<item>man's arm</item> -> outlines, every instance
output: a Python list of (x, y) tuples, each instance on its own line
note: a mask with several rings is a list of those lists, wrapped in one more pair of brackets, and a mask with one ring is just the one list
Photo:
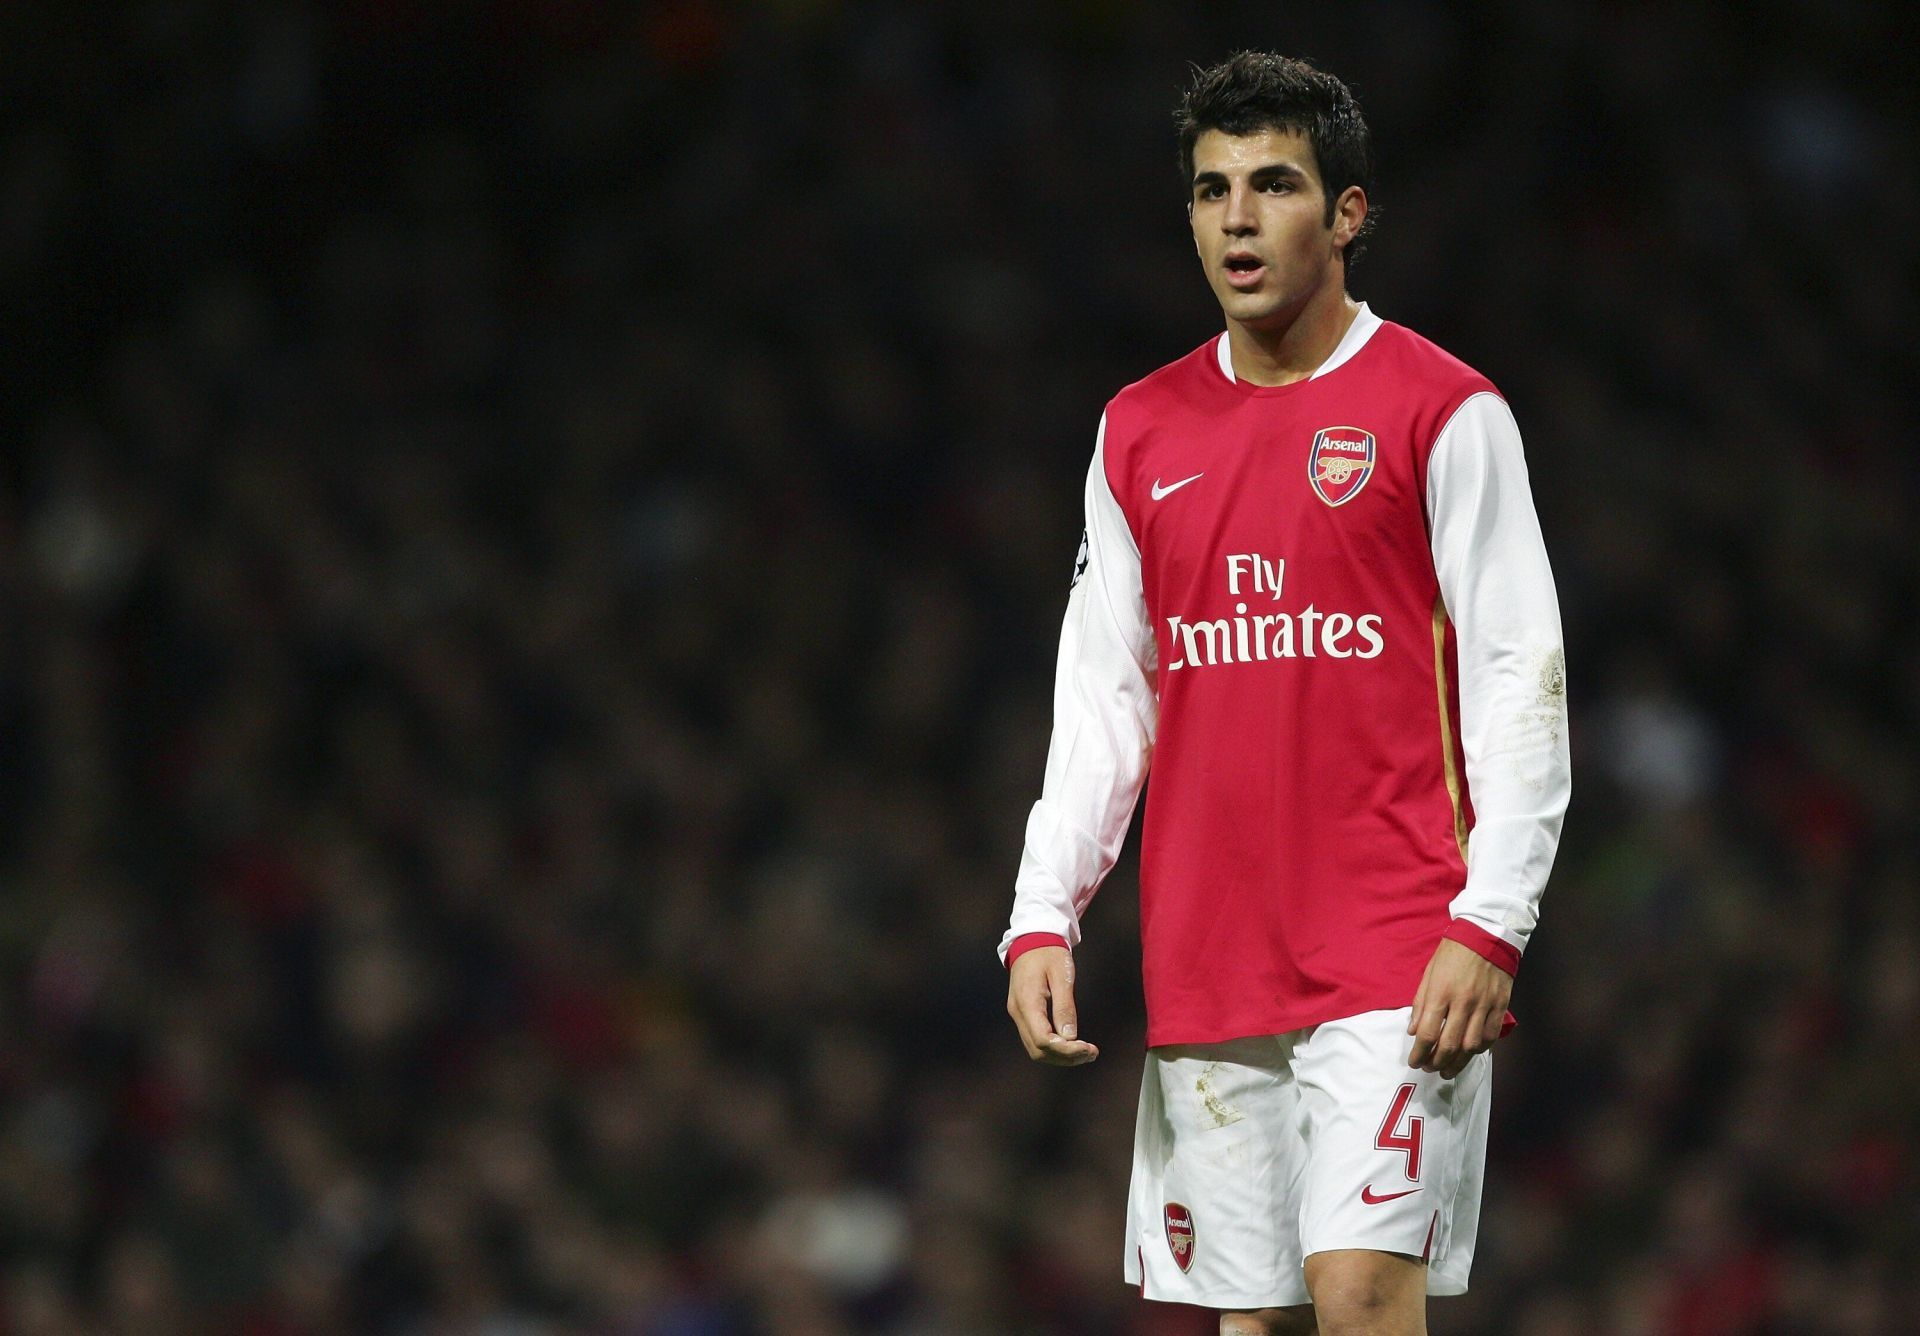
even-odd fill
[(1071, 947), (1079, 941), (1081, 915), (1117, 858), (1148, 769), (1157, 717), (1156, 651), (1145, 608), (1138, 549), (1104, 471), (1105, 422), (1103, 417), (1085, 487), (1086, 532), (1063, 623), (1054, 694), (1054, 725), (1041, 796), (1029, 816), (1010, 923), (999, 950), (1010, 971), (1009, 1008), (1031, 1057), (1068, 1066), (1091, 1060), (1098, 1050), (1078, 1039), (1073, 1003)]
[(1445, 427), (1429, 459), (1428, 497), (1433, 557), (1445, 608), (1455, 627), (1460, 675), (1462, 745), (1475, 816), (1465, 886), (1451, 903), (1452, 922), (1424, 977), (1414, 1005), (1412, 1065), (1450, 1075), (1497, 1039), (1511, 982), (1535, 925), (1570, 793), (1564, 654), (1556, 592), (1532, 499), (1518, 428), (1505, 402), (1493, 393), (1469, 397)]

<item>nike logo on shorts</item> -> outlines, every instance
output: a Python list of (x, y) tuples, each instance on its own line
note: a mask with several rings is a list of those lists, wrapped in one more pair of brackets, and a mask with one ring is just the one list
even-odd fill
[(1203, 473), (1198, 473), (1168, 486), (1162, 487), (1157, 477), (1150, 490), (1152, 499), (1157, 502), (1174, 491), (1203, 476)]
[(1423, 1189), (1417, 1187), (1413, 1189), (1393, 1193), (1376, 1195), (1369, 1184), (1364, 1186), (1360, 1194), (1361, 1200), (1368, 1205), (1381, 1204), (1415, 1193)]

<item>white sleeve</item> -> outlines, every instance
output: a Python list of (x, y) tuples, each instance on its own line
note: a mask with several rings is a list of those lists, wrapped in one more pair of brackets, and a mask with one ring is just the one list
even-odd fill
[(1539, 905), (1556, 852), (1570, 788), (1563, 640), (1554, 583), (1529, 488), (1527, 470), (1517, 425), (1504, 399), (1488, 391), (1468, 398), (1443, 430), (1430, 456), (1427, 488), (1433, 559), (1445, 608), (1456, 629), (1465, 766), (1475, 821), (1468, 847), (1468, 876), (1450, 911), (1523, 953), (1537, 921)]
[(1149, 766), (1158, 708), (1154, 685), (1158, 657), (1143, 596), (1139, 550), (1105, 474), (1103, 415), (1085, 489), (1086, 533), (1062, 628), (1054, 691), (1054, 723), (1041, 794), (1028, 819), (1009, 927), (998, 948), (1003, 964), (1012, 941), (1027, 933), (1055, 933), (1072, 946), (1080, 940), (1080, 915), (1117, 859)]

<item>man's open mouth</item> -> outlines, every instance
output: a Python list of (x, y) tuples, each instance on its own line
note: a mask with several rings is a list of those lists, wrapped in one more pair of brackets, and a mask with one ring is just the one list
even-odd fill
[(1228, 277), (1228, 283), (1235, 288), (1250, 290), (1262, 283), (1266, 266), (1258, 256), (1236, 252), (1225, 257), (1224, 264)]

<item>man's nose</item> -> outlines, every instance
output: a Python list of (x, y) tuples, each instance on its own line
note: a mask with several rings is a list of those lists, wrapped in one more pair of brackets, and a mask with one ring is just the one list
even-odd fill
[(1231, 235), (1239, 236), (1252, 234), (1258, 230), (1257, 212), (1253, 205), (1252, 192), (1243, 184), (1236, 184), (1230, 187), (1227, 206), (1222, 216), (1223, 230)]

